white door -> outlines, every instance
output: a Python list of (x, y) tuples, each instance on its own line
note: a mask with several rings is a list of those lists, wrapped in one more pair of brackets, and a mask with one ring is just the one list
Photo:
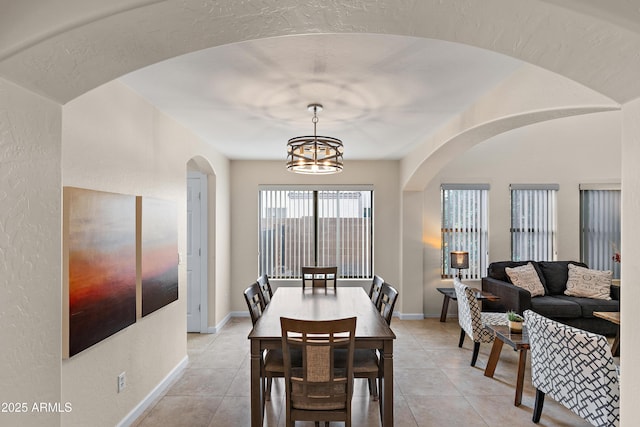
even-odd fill
[(201, 332), (201, 300), (202, 296), (201, 287), (201, 257), (202, 253), (201, 242), (201, 181), (201, 174), (189, 173), (187, 184), (187, 332)]

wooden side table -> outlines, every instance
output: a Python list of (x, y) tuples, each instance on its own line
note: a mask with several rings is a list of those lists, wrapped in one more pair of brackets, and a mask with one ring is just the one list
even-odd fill
[[(441, 287), (436, 289), (444, 295), (443, 303), (440, 318), (440, 322), (446, 322), (447, 313), (450, 300), (458, 300), (455, 292), (455, 288), (447, 288)], [(488, 292), (483, 291), (474, 289), (476, 298), (479, 300), (487, 300), (494, 301), (500, 298)]]
[(520, 334), (511, 333), (507, 325), (486, 325), (485, 328), (493, 333), (495, 338), (487, 364), (484, 375), (491, 378), (493, 377), (502, 348), (505, 343), (510, 346), (516, 351), (519, 351), (519, 357), (514, 406), (520, 406), (522, 400), (522, 396), (524, 380), (524, 374), (526, 366), (526, 356), (529, 349), (529, 339), (526, 327), (526, 324)]
[(613, 340), (611, 351), (613, 356), (619, 356), (620, 326), (619, 328), (620, 322), (620, 312), (604, 312), (594, 311), (593, 314), (595, 316), (609, 321), (618, 325), (618, 329), (614, 341)]

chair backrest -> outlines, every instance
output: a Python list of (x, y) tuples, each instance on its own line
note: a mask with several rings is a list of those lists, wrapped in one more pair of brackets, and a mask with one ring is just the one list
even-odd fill
[(619, 403), (620, 395), (618, 375), (608, 342), (604, 336), (585, 331), (551, 320), (527, 309), (524, 315), (530, 343), (532, 384), (539, 390), (565, 406), (594, 425), (615, 426), (619, 425)]
[[(356, 322), (356, 317), (334, 320), (318, 321), (299, 320), (281, 317), (282, 346), (284, 366), (287, 413), (287, 420), (305, 419), (301, 413), (305, 411), (334, 411), (338, 414), (344, 414), (345, 420), (350, 419), (351, 401), (353, 390), (353, 362)], [(336, 367), (335, 361), (336, 350), (347, 351), (347, 364)], [(291, 352), (299, 352), (302, 356), (300, 365), (292, 363)]]
[(382, 286), (381, 289), (377, 307), (381, 315), (385, 320), (388, 325), (390, 325), (391, 320), (393, 312), (397, 299), (399, 293), (394, 287), (385, 282)]
[(481, 331), (483, 330), (481, 309), (473, 290), (468, 286), (464, 284), (456, 277), (454, 280), (454, 285), (458, 306), (458, 319), (460, 327), (476, 342), (480, 342), (481, 338)]
[(273, 296), (272, 289), (270, 284), (269, 279), (267, 274), (264, 274), (257, 278), (257, 282), (260, 288), (265, 306), (269, 304), (272, 296)]
[(304, 290), (307, 286), (312, 287), (321, 287), (326, 288), (332, 286), (335, 290), (337, 283), (337, 267), (305, 267), (301, 267), (302, 279), (302, 285)]
[(255, 282), (245, 289), (244, 294), (245, 300), (247, 304), (251, 318), (252, 322), (254, 325), (261, 316), (266, 306), (262, 297), (262, 293), (259, 284)]
[(369, 296), (373, 304), (377, 307), (381, 292), (382, 286), (384, 282), (383, 278), (375, 274), (369, 291)]

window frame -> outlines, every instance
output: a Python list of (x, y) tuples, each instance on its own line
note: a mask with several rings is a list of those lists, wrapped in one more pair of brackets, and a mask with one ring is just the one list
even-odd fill
[[(460, 273), (463, 279), (480, 279), (487, 272), (489, 256), (489, 184), (456, 184), (442, 183), (440, 192), (441, 208), (441, 279), (451, 279)], [(454, 227), (449, 227), (450, 224), (446, 223), (447, 208), (446, 191), (471, 191), (478, 192), (476, 198), (481, 210), (476, 215), (477, 224), (473, 224), (472, 230), (462, 231)], [(454, 272), (449, 265), (450, 261), (450, 251), (462, 250), (469, 252), (469, 269)], [(446, 235), (453, 233), (475, 234), (475, 238), (467, 236), (466, 238), (461, 237), (457, 239), (453, 237), (447, 238)], [(458, 213), (459, 219), (461, 207), (454, 207)], [(466, 241), (466, 247), (462, 247), (462, 241)]]
[[(621, 234), (621, 185), (617, 183), (610, 184), (579, 184), (580, 200), (580, 257), (581, 261), (587, 264), (590, 268), (600, 270), (611, 270), (613, 274), (613, 279), (620, 279), (620, 263), (613, 260), (615, 253), (620, 254)], [(591, 192), (617, 192), (618, 206), (605, 214), (605, 218), (599, 218), (594, 222), (590, 222), (599, 229), (589, 232), (585, 230), (588, 212), (585, 212), (586, 194)], [(615, 233), (615, 236), (606, 243), (600, 240), (605, 235), (610, 235)], [(605, 225), (608, 216), (615, 216), (616, 220)], [(587, 242), (596, 240), (595, 248), (587, 246)], [(596, 214), (599, 212), (589, 211)], [(596, 193), (592, 194), (596, 197)]]
[[(530, 260), (539, 261), (553, 261), (557, 259), (557, 227), (558, 223), (557, 214), (557, 195), (559, 188), (559, 184), (510, 184), (510, 225), (511, 261), (526, 261)], [(538, 229), (527, 228), (532, 226), (531, 219), (527, 219), (524, 214), (520, 215), (522, 219), (519, 224), (514, 224), (514, 216), (515, 200), (514, 191), (542, 191), (546, 192), (546, 197), (542, 198), (540, 194), (531, 194), (532, 199), (529, 199), (525, 202), (533, 202), (544, 200), (546, 206), (539, 207), (536, 209), (529, 209), (529, 217), (534, 216), (533, 221), (535, 226), (544, 228)], [(538, 247), (533, 249), (529, 249), (525, 254), (516, 253), (517, 248), (521, 248), (523, 244), (516, 242), (518, 235), (523, 236), (530, 236), (529, 242), (529, 246), (534, 245), (535, 241), (530, 241), (533, 236), (540, 242), (546, 240), (548, 245), (543, 248)], [(535, 218), (536, 215), (544, 215), (544, 218)], [(522, 221), (527, 221), (523, 228)], [(543, 233), (542, 237), (536, 236)], [(549, 227), (550, 231), (543, 227)], [(537, 196), (537, 200), (532, 197)], [(543, 257), (547, 259), (539, 259)]]
[[(344, 245), (340, 245), (340, 239), (342, 227), (337, 225), (336, 230), (336, 261), (339, 278), (346, 280), (369, 280), (373, 278), (374, 266), (374, 242), (375, 198), (373, 185), (258, 185), (258, 252), (257, 257), (259, 274), (269, 274), (266, 270), (268, 262), (264, 262), (262, 251), (265, 246), (262, 223), (262, 213), (263, 209), (262, 198), (263, 191), (296, 192), (305, 192), (311, 195), (311, 209), (308, 213), (313, 224), (306, 223), (306, 230), (312, 232), (314, 236), (306, 242), (312, 245), (311, 256), (307, 253), (297, 262), (301, 265), (322, 265), (322, 260), (318, 262), (322, 250), (321, 245), (324, 240), (317, 238), (324, 232), (320, 223), (322, 218), (364, 218), (368, 219), (361, 228), (368, 233), (360, 240), (364, 242), (364, 251), (360, 251), (355, 255), (363, 257), (363, 267), (362, 274), (353, 274), (345, 275), (345, 268), (340, 268), (346, 264), (339, 262), (341, 255), (337, 249), (341, 248), (344, 254)], [(330, 199), (322, 196), (322, 192), (369, 192), (370, 205), (364, 200), (361, 216), (322, 216), (324, 205), (325, 209), (327, 204), (321, 201)], [(288, 274), (282, 273), (269, 275), (277, 280), (299, 280), (301, 276), (299, 270), (293, 265)], [(336, 208), (340, 212), (340, 202), (335, 202)], [(277, 207), (269, 207), (265, 209), (274, 209)], [(285, 257), (290, 257), (285, 251)], [(338, 198), (335, 200), (349, 200)], [(330, 230), (330, 225), (325, 226)]]

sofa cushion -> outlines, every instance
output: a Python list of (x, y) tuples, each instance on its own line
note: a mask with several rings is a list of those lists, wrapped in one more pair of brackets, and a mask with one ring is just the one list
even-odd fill
[(561, 299), (579, 304), (582, 313), (582, 317), (587, 318), (594, 318), (593, 311), (603, 311), (607, 312), (614, 311), (620, 311), (619, 300), (608, 300), (576, 297), (563, 295), (559, 295), (554, 298)]
[(567, 288), (563, 294), (571, 296), (610, 300), (612, 273), (611, 271), (603, 271), (590, 269), (573, 265), (568, 266), (569, 274), (568, 272)]
[(559, 298), (555, 296), (539, 296), (531, 299), (531, 309), (536, 312), (546, 317), (555, 318), (577, 318), (582, 316), (582, 310), (580, 306), (577, 302), (573, 301), (576, 298), (567, 299)]
[(511, 282), (514, 285), (529, 291), (532, 297), (539, 296), (543, 296), (545, 293), (545, 289), (540, 280), (539, 276), (532, 263), (530, 262), (522, 266), (516, 267), (506, 267), (505, 271)]
[(572, 264), (587, 268), (587, 265), (583, 263), (572, 261), (541, 261), (537, 263), (539, 270), (544, 279), (543, 284), (548, 295), (562, 295), (566, 289), (566, 285), (568, 278), (568, 264)]
[(519, 267), (530, 263), (534, 266), (542, 284), (545, 286), (545, 279), (542, 273), (538, 267), (537, 262), (533, 261), (501, 261), (491, 263), (488, 268), (488, 276), (495, 279), (504, 281), (510, 283), (512, 283), (507, 274), (505, 268), (509, 267), (510, 268)]

